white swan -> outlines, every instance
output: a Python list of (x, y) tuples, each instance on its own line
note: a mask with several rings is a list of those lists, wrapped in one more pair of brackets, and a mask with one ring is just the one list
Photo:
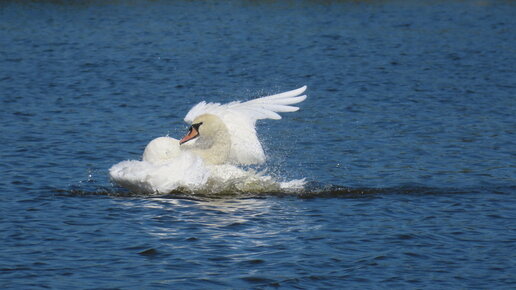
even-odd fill
[(301, 95), (306, 89), (306, 85), (298, 89), (270, 96), (259, 98), (245, 102), (232, 102), (227, 104), (211, 103), (202, 102), (194, 106), (187, 114), (184, 120), (191, 125), (187, 134), (180, 140), (168, 137), (160, 137), (153, 140), (147, 145), (143, 154), (142, 161), (126, 161), (118, 163), (110, 168), (110, 177), (116, 183), (133, 191), (151, 193), (165, 193), (180, 188), (197, 190), (208, 183), (213, 185), (216, 181), (227, 182), (233, 180), (271, 182), (271, 177), (258, 175), (253, 171), (245, 171), (236, 166), (241, 165), (262, 164), (265, 160), (265, 155), (256, 133), (255, 125), (257, 120), (264, 119), (282, 119), (278, 112), (294, 112), (300, 108), (291, 105), (301, 102), (306, 99), (306, 95)]

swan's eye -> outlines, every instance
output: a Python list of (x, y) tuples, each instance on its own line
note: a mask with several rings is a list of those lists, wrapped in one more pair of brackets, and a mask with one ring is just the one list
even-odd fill
[(201, 122), (200, 123), (192, 124), (190, 128), (191, 131), (192, 129), (192, 128), (196, 130), (197, 132), (199, 129), (200, 125), (204, 124)]

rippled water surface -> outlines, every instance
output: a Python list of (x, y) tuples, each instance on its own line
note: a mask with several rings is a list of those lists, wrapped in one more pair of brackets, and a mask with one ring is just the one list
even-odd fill
[[(516, 7), (513, 1), (94, 1), (4, 1), (0, 5), (0, 287), (4, 288), (254, 288), (457, 288), (508, 289), (516, 285), (516, 172), (515, 168), (516, 88)], [(295, 88), (307, 84), (309, 93), (299, 112), (284, 114), (282, 121), (261, 121), (257, 127), (269, 159), (266, 165), (256, 168), (283, 180), (307, 178), (307, 189), (298, 192), (197, 194), (177, 192), (158, 196), (135, 195), (111, 184), (106, 173), (110, 166), (125, 159), (139, 159), (147, 142), (159, 136), (181, 137), (187, 128), (182, 120), (189, 108), (201, 100), (223, 102), (249, 99)]]

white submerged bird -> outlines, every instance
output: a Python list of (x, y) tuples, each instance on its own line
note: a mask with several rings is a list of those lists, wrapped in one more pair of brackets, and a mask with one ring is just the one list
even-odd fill
[(304, 180), (296, 180), (288, 182), (276, 182), (272, 177), (257, 173), (253, 170), (243, 170), (237, 166), (242, 165), (264, 164), (266, 158), (255, 128), (256, 121), (262, 119), (282, 119), (278, 113), (296, 111), (300, 108), (291, 105), (304, 101), (306, 86), (295, 90), (242, 102), (237, 101), (226, 104), (200, 102), (191, 109), (183, 120), (191, 125), (187, 134), (180, 140), (168, 137), (160, 137), (149, 142), (144, 151), (142, 161), (132, 160), (120, 162), (110, 168), (109, 173), (112, 180), (119, 185), (137, 193), (151, 193), (164, 194), (176, 190), (200, 191), (208, 193), (232, 190), (249, 191), (262, 191), (286, 188), (286, 187), (299, 188), (303, 186)]

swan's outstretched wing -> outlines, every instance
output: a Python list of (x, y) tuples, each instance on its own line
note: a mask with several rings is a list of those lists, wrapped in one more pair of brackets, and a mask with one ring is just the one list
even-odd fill
[(291, 105), (301, 102), (306, 99), (306, 95), (301, 95), (306, 89), (306, 85), (298, 89), (278, 94), (255, 99), (245, 102), (233, 102), (226, 104), (201, 102), (192, 108), (187, 114), (184, 120), (188, 123), (192, 123), (195, 118), (203, 114), (212, 114), (220, 117), (227, 127), (231, 136), (231, 143), (230, 162), (240, 164), (257, 164), (265, 162), (265, 155), (256, 133), (255, 124), (257, 120), (264, 119), (282, 119), (278, 113), (285, 112), (294, 112), (300, 108)]

